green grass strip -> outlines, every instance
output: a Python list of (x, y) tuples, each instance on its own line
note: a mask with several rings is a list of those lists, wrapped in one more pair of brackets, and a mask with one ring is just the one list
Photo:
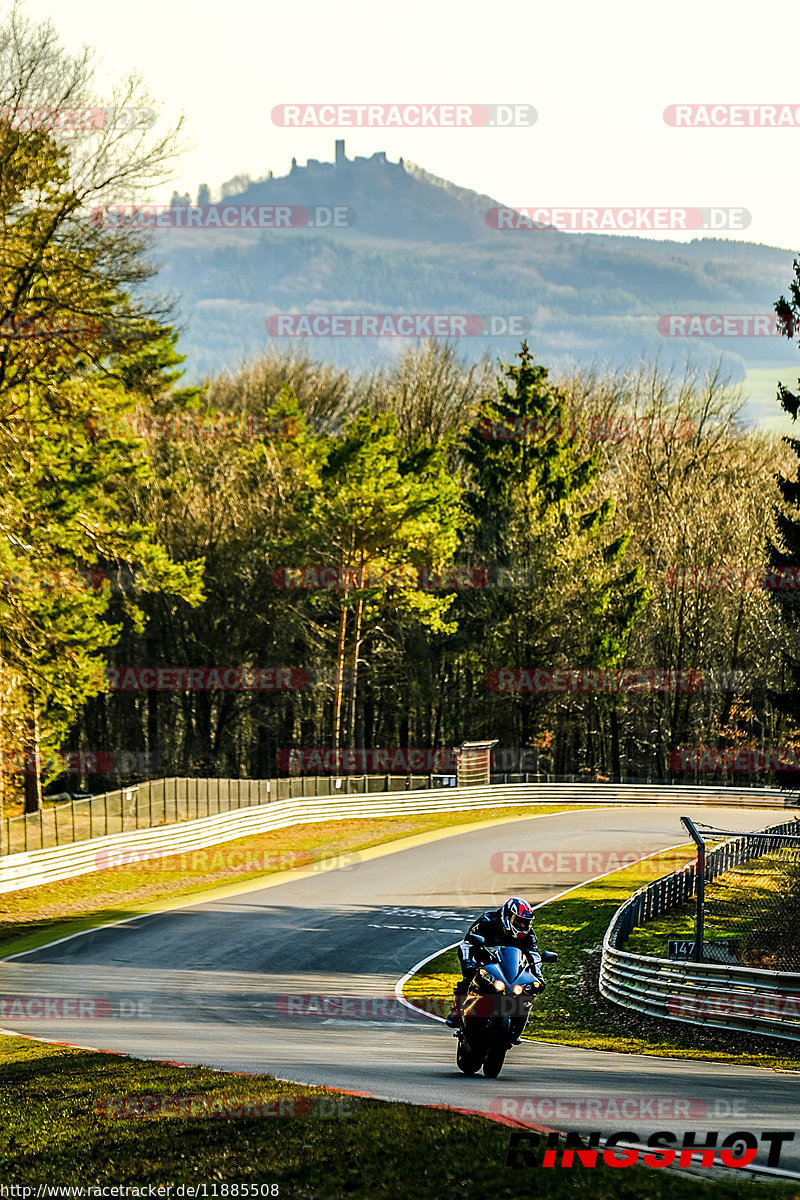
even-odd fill
[[(224, 1183), (276, 1185), (276, 1195), (293, 1200), (324, 1200), (414, 1197), (423, 1200), (513, 1200), (532, 1195), (558, 1200), (704, 1200), (737, 1200), (742, 1194), (742, 1179), (709, 1182), (640, 1167), (545, 1170), (533, 1167), (504, 1167), (510, 1130), (482, 1118), (436, 1109), (353, 1097), (340, 1100), (336, 1117), (337, 1093), (278, 1081), (266, 1076), (236, 1076), (200, 1067), (182, 1069), (160, 1063), (52, 1046), (15, 1037), (0, 1037), (0, 1184), (67, 1186), (121, 1185), (146, 1189), (160, 1185), (206, 1185), (208, 1197), (232, 1197), (236, 1192), (221, 1190)], [(238, 1106), (246, 1096), (263, 1105), (268, 1097), (277, 1111), (302, 1108), (298, 1100), (325, 1101), (328, 1115), (312, 1112), (300, 1117), (107, 1117), (109, 1098), (138, 1096), (205, 1097), (206, 1111), (219, 1113)], [(798, 1195), (794, 1185), (755, 1183), (745, 1188), (752, 1200), (787, 1200)]]

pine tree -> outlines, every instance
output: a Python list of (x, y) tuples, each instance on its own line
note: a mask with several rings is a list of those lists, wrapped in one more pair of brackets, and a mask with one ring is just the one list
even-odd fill
[[(771, 692), (771, 699), (787, 720), (791, 737), (796, 737), (800, 726), (800, 596), (795, 587), (800, 559), (800, 438), (785, 436), (783, 440), (798, 460), (797, 467), (790, 476), (778, 473), (776, 477), (782, 505), (776, 505), (774, 516), (774, 535), (767, 538), (770, 569), (767, 581), (771, 599), (776, 608), (787, 639), (782, 654), (785, 671), (785, 685), (782, 690)], [(775, 304), (780, 332), (791, 340), (800, 330), (800, 260), (795, 259), (789, 300), (783, 294)], [(793, 392), (783, 384), (779, 384), (777, 400), (795, 423), (800, 409), (800, 379), (797, 391)], [(776, 772), (776, 779), (781, 787), (797, 788), (796, 772)]]
[[(648, 601), (640, 567), (622, 568), (630, 534), (608, 535), (615, 514), (612, 498), (596, 499), (602, 463), (598, 449), (584, 450), (579, 429), (570, 420), (566, 395), (548, 379), (549, 370), (535, 362), (525, 342), (514, 365), (506, 366), (498, 395), (487, 404), (465, 439), (464, 455), (474, 481), (465, 498), (473, 520), (472, 551), (480, 564), (491, 568), (495, 586), (467, 601), (472, 616), (472, 635), (483, 670), (505, 667), (615, 667), (623, 661), (632, 628)], [(536, 706), (543, 709), (547, 703), (533, 696), (515, 697), (521, 742), (526, 745), (534, 730)], [(483, 735), (496, 732), (491, 720), (502, 724), (510, 700), (501, 696), (494, 705), (484, 704)]]
[(316, 596), (315, 604), (336, 632), (332, 735), (333, 748), (338, 749), (344, 740), (343, 689), (346, 668), (350, 666), (352, 683), (350, 741), (355, 736), (356, 686), (365, 638), (387, 609), (404, 614), (409, 621), (435, 631), (448, 632), (455, 628), (446, 620), (453, 598), (434, 594), (418, 586), (417, 569), (433, 570), (453, 560), (460, 517), (458, 485), (448, 470), (443, 448), (420, 445), (409, 452), (404, 446), (395, 414), (373, 416), (365, 410), (347, 424), (341, 437), (326, 439), (318, 484), (308, 492), (299, 540), (307, 560), (336, 568), (345, 579), (352, 577), (354, 583), (330, 595)]

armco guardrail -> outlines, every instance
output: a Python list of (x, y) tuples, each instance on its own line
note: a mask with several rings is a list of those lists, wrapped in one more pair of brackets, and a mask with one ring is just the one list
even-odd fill
[[(0, 820), (0, 856), (79, 842), (89, 838), (198, 819), (246, 807), (290, 799), (346, 793), (357, 794), (390, 791), (411, 791), (455, 785), (455, 777), (440, 774), (420, 775), (390, 775), (302, 776), (266, 779), (242, 779), (175, 777), (150, 780), (98, 795), (48, 804), (36, 812)], [(598, 785), (574, 776), (545, 776), (526, 774), (492, 774), (491, 784), (539, 784), (546, 787), (564, 784), (585, 790)], [(784, 793), (766, 789), (742, 789), (728, 783), (698, 785), (696, 781), (691, 786), (709, 795), (724, 789), (727, 795), (748, 794), (754, 802), (780, 807), (793, 801)], [(651, 786), (684, 789), (685, 785), (631, 779), (612, 786), (646, 789)]]
[[(622, 1006), (651, 1016), (800, 1041), (800, 974), (704, 962), (679, 962), (624, 951), (623, 946), (633, 929), (679, 906), (696, 895), (695, 863), (651, 883), (634, 894), (617, 910), (604, 938), (599, 986), (602, 995)], [(768, 835), (799, 832), (797, 820), (765, 828), (763, 837), (731, 839), (706, 856), (706, 881), (741, 863), (769, 852), (781, 843)]]
[[(192, 820), (279, 800), (332, 794), (331, 777), (306, 777), (266, 779), (184, 778), (174, 777), (151, 780), (91, 797), (49, 804), (36, 812), (6, 819), (0, 825), (0, 853), (11, 854), (73, 843), (95, 837)], [(384, 776), (351, 776), (339, 778), (337, 790), (348, 792), (398, 791), (431, 786), (428, 776)]]
[[(498, 808), (535, 804), (702, 804), (784, 806), (787, 797), (782, 793), (703, 787), (584, 784), (513, 784), (353, 795), (336, 793), (337, 782), (347, 785), (347, 780), (326, 780), (331, 793), (325, 796), (280, 800), (193, 820), (96, 837), (72, 844), (0, 857), (0, 894), (94, 871), (109, 865), (109, 855), (135, 854), (139, 856), (177, 854), (301, 823), (433, 812), (451, 812), (480, 808)], [(173, 781), (191, 790), (195, 779)]]

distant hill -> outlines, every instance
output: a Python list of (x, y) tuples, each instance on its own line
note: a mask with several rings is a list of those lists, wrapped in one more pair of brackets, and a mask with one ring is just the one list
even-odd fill
[[(725, 371), (739, 381), (747, 368), (797, 363), (796, 350), (782, 337), (674, 338), (659, 334), (657, 317), (670, 313), (772, 313), (775, 299), (788, 288), (794, 255), (789, 250), (707, 237), (686, 243), (557, 231), (499, 232), (486, 226), (485, 211), (504, 202), (459, 187), (409, 162), (390, 163), (383, 154), (349, 160), (340, 141), (334, 163), (293, 164), (288, 176), (258, 180), (238, 179), (223, 185), (218, 203), (252, 205), (343, 206), (355, 212), (352, 226), (326, 229), (159, 229), (154, 236), (154, 255), (161, 265), (161, 282), (176, 294), (185, 331), (180, 344), (193, 380), (234, 367), (276, 341), (306, 348), (313, 356), (342, 364), (369, 366), (386, 360), (409, 344), (402, 338), (357, 338), (269, 339), (264, 322), (273, 313), (396, 313), (515, 314), (525, 318), (531, 331), (526, 335), (540, 361), (555, 367), (589, 363), (627, 365), (658, 355), (664, 365), (723, 360)], [(508, 360), (518, 348), (520, 337), (464, 337), (464, 353)], [(210, 191), (203, 185), (197, 203), (210, 203)], [(188, 204), (190, 197), (173, 197), (173, 205)]]

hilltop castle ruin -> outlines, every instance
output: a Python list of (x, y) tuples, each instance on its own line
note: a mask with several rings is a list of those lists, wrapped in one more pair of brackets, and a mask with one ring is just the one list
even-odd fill
[(310, 169), (338, 169), (349, 168), (359, 164), (377, 164), (404, 169), (404, 161), (402, 156), (397, 164), (387, 162), (386, 151), (378, 151), (369, 157), (363, 156), (356, 156), (353, 160), (348, 160), (345, 153), (345, 139), (336, 139), (335, 144), (335, 155), (333, 164), (311, 158), (307, 159), (306, 168), (298, 167), (296, 158), (292, 157), (292, 164), (290, 175), (298, 171)]
[[(279, 183), (295, 177), (295, 182), (300, 182), (305, 172), (305, 178), (335, 178), (336, 172), (379, 168), (406, 173), (404, 158), (400, 158), (398, 163), (388, 162), (385, 151), (379, 151), (370, 156), (356, 156), (353, 160), (346, 157), (344, 139), (336, 139), (334, 162), (323, 162), (309, 157), (305, 166), (298, 166), (296, 157), (292, 157), (289, 175), (275, 177), (271, 169), (262, 179), (254, 180), (246, 176), (235, 177), (222, 185), (221, 192), (223, 198), (232, 194), (243, 193), (254, 185), (269, 183)], [(204, 206), (212, 204), (211, 190), (205, 182), (198, 188), (197, 205)], [(170, 206), (191, 206), (192, 202), (188, 193), (182, 196), (174, 191)]]

